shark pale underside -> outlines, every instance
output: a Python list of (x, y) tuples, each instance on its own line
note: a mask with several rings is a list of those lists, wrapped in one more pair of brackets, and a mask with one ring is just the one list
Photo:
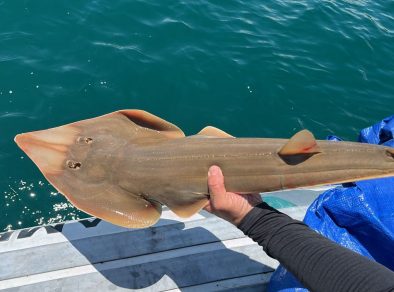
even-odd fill
[(243, 193), (249, 192), (254, 193), (309, 186), (346, 182), (378, 177), (394, 176), (394, 149), (381, 146), (348, 142), (316, 141), (312, 134), (306, 130), (300, 131), (290, 139), (236, 138), (214, 127), (207, 127), (194, 136), (185, 137), (184, 133), (176, 126), (147, 112), (139, 110), (122, 110), (102, 116), (50, 129), (16, 135), (15, 142), (34, 162), (51, 184), (78, 208), (87, 213), (121, 226), (136, 228), (151, 226), (160, 218), (162, 205), (166, 205), (180, 217), (188, 217), (199, 211), (209, 200), (207, 184), (207, 170), (212, 165), (220, 166), (225, 176), (225, 184), (228, 191)]

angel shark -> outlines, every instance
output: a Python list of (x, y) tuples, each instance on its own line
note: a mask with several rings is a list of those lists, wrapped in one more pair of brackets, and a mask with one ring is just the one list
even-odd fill
[(181, 217), (188, 217), (199, 211), (208, 202), (207, 171), (212, 164), (220, 166), (225, 176), (225, 183), (228, 191), (243, 193), (250, 192), (254, 193), (309, 186), (347, 182), (379, 177), (394, 176), (394, 148), (349, 142), (317, 141), (309, 131), (303, 130), (295, 134), (291, 139), (235, 138), (221, 130), (208, 126), (195, 135), (186, 137), (178, 127), (160, 118), (141, 110), (121, 110), (116, 112), (50, 129), (16, 135), (15, 142), (34, 162), (49, 182), (73, 204), (84, 212), (121, 226), (133, 228), (143, 228), (155, 224), (161, 215), (162, 205), (166, 205), (176, 214)]

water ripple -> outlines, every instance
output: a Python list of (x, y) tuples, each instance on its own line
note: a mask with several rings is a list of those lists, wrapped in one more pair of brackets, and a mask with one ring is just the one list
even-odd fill
[(12, 112), (2, 111), (4, 112), (0, 112), (0, 119), (4, 119), (17, 117), (21, 117), (33, 120), (37, 119), (37, 117), (33, 114), (29, 114), (25, 112)]
[[(189, 133), (195, 133), (207, 124), (212, 124), (240, 136), (265, 136), (286, 137), (301, 127), (309, 128), (319, 137), (334, 133), (346, 139), (355, 139), (357, 130), (392, 113), (394, 85), (394, 40), (394, 5), (389, 1), (335, 1), (331, 0), (271, 1), (245, 1), (176, 0), (165, 3), (157, 0), (117, 1), (99, 0), (77, 3), (68, 1), (42, 2), (28, 0), (23, 2), (13, 1), (0, 1), (0, 141), (1, 145), (0, 160), (0, 191), (7, 194), (7, 201), (0, 196), (0, 209), (6, 213), (0, 221), (0, 230), (54, 222), (85, 216), (68, 205), (62, 196), (50, 195), (55, 190), (46, 183), (42, 186), (37, 182), (46, 182), (34, 166), (14, 144), (13, 138), (17, 133), (50, 127), (101, 114), (121, 108), (142, 108), (172, 121)], [(22, 181), (33, 185), (30, 190), (19, 190)]]

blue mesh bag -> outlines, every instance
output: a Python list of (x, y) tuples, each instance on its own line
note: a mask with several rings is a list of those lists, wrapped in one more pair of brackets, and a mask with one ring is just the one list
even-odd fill
[[(362, 181), (343, 185), (325, 192), (318, 197), (308, 209), (303, 222), (324, 236), (343, 246), (384, 265), (394, 271), (394, 178), (384, 178)], [(358, 140), (363, 143), (377, 144), (394, 147), (394, 115), (370, 127), (363, 129), (360, 133)], [(269, 291), (307, 291), (290, 272), (280, 265), (270, 279)], [(329, 136), (329, 140), (341, 141), (339, 137)]]

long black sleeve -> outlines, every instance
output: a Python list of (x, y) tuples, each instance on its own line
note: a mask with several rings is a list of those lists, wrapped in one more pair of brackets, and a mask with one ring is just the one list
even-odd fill
[(304, 286), (312, 291), (394, 291), (394, 272), (380, 264), (370, 260), (329, 240), (317, 233), (301, 222), (293, 219), (286, 215), (272, 208), (265, 203), (261, 203), (250, 211), (241, 222), (238, 227), (248, 236), (262, 246), (268, 255), (276, 259), (299, 279)]

